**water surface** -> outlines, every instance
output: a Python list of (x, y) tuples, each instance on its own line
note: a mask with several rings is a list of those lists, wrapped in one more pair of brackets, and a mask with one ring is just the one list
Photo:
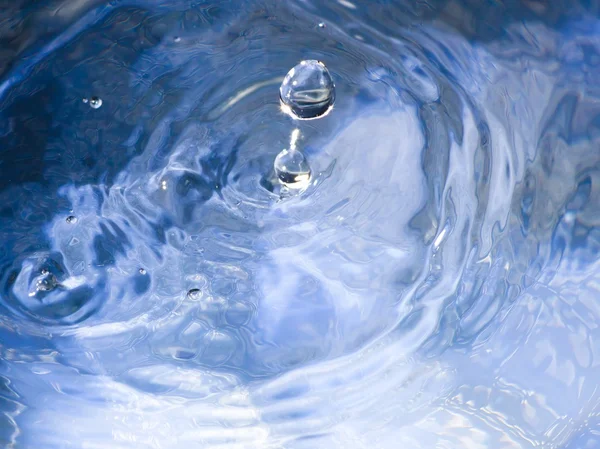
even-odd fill
[[(0, 9), (0, 238), (0, 440), (2, 447), (58, 449), (233, 448), (253, 449), (542, 448), (590, 449), (600, 447), (599, 396), (600, 176), (600, 10), (596, 2), (316, 1), (22, 1)], [(305, 59), (325, 62), (337, 87), (334, 110), (317, 120), (295, 121), (280, 110), (279, 87), (289, 69)], [(297, 145), (310, 165), (312, 181), (303, 191), (281, 196), (272, 163), (297, 131)]]

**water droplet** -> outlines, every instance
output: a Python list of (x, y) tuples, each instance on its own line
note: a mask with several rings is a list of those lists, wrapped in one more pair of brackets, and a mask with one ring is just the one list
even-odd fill
[(82, 101), (83, 103), (87, 104), (89, 101), (89, 99), (87, 98), (83, 98)]
[(190, 289), (187, 294), (187, 296), (190, 300), (195, 301), (197, 301), (201, 299), (202, 295), (202, 293), (200, 289), (194, 288), (195, 289)]
[(179, 43), (181, 40), (181, 38), (177, 36), (175, 37), (174, 38), (174, 42)]
[(304, 155), (300, 151), (294, 150), (284, 150), (275, 158), (274, 165), (274, 169), (277, 177), (287, 188), (298, 189), (305, 188), (310, 180), (311, 176), (311, 172), (310, 167)]
[(101, 107), (103, 102), (101, 101), (103, 100), (98, 97), (94, 97), (96, 96), (89, 98), (89, 104), (93, 109), (97, 109)]
[(327, 25), (323, 22), (320, 22), (318, 25), (319, 28), (325, 28), (326, 26)]
[(78, 220), (77, 217), (71, 215), (66, 218), (66, 222), (70, 224), (74, 224), (77, 223)]
[(322, 62), (314, 60), (305, 60), (290, 70), (285, 77), (280, 88), (280, 98), (282, 105), (282, 110), (294, 118), (305, 120), (318, 118), (323, 116), (330, 112), (333, 106), (335, 99), (335, 87), (330, 73)]
[(147, 272), (144, 268), (140, 268), (139, 271), (140, 274), (142, 275), (146, 275), (147, 273)]

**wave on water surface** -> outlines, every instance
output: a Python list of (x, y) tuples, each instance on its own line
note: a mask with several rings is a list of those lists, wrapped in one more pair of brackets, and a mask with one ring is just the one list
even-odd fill
[[(600, 448), (598, 335), (600, 131), (600, 8), (593, 2), (393, 2), (231, 1), (44, 1), (35, 4), (21, 0), (0, 14), (0, 152), (0, 446), (14, 448), (357, 448)], [(312, 78), (287, 73), (301, 62), (329, 70)], [(300, 96), (287, 96), (297, 80), (327, 87), (324, 91), (309, 85)], [(309, 101), (318, 121), (297, 111)]]

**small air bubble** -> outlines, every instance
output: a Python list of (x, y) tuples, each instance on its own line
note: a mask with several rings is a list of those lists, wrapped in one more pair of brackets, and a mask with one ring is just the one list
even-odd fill
[(175, 37), (174, 38), (174, 42), (179, 43), (181, 40), (181, 38), (177, 36)]
[(320, 22), (318, 25), (319, 28), (325, 28), (326, 26), (327, 25), (323, 22)]
[(103, 102), (99, 97), (94, 97), (96, 96), (89, 98), (89, 103), (90, 107), (94, 109), (98, 109), (102, 106)]
[(140, 268), (139, 271), (140, 274), (142, 275), (146, 275), (147, 273), (147, 272), (144, 268)]
[(74, 224), (77, 223), (78, 220), (77, 217), (71, 215), (66, 218), (66, 222), (70, 224)]
[(195, 289), (190, 289), (187, 294), (188, 299), (195, 301), (200, 300), (202, 296), (202, 293), (200, 289), (194, 288)]
[(89, 99), (87, 98), (83, 98), (82, 101), (83, 103), (87, 104), (89, 101)]

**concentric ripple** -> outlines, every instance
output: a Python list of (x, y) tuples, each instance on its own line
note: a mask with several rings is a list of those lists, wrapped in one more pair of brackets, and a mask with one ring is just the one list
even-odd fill
[[(0, 237), (0, 446), (16, 448), (370, 448), (591, 448), (598, 443), (598, 337), (600, 129), (599, 45), (600, 18), (590, 1), (568, 7), (532, 0), (513, 7), (501, 2), (370, 2), (252, 1), (216, 2), (134, 1), (49, 2), (43, 7), (17, 2), (0, 15), (1, 60), (0, 99)], [(336, 95), (317, 100), (319, 120), (293, 120), (281, 108), (279, 87), (299, 61), (326, 61)]]

